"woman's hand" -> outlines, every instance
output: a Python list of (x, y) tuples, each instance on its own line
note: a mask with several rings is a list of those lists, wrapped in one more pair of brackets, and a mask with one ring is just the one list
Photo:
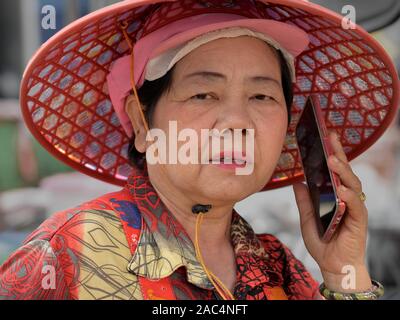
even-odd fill
[[(357, 176), (353, 173), (341, 144), (336, 134), (332, 132), (329, 137), (334, 151), (334, 156), (329, 157), (328, 164), (331, 170), (338, 174), (343, 185), (338, 189), (338, 196), (346, 205), (346, 212), (338, 228), (332, 238), (329, 242), (323, 242), (319, 236), (313, 211), (312, 203), (308, 193), (307, 186), (302, 183), (298, 183), (293, 186), (297, 204), (300, 214), (301, 231), (306, 247), (319, 266), (327, 288), (334, 291), (343, 292), (358, 292), (367, 290), (372, 286), (370, 277), (365, 263), (368, 211), (360, 197), (362, 190), (361, 183)], [(354, 276), (355, 286), (350, 288), (342, 284), (350, 277)], [(355, 272), (353, 275), (348, 272)]]

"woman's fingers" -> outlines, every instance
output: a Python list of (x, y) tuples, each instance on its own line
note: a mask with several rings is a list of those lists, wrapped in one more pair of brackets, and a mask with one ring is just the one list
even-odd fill
[(346, 163), (348, 162), (348, 160), (340, 141), (338, 136), (335, 132), (331, 131), (329, 134), (329, 138), (335, 155), (342, 161)]
[(368, 212), (363, 202), (360, 198), (358, 193), (353, 190), (342, 185), (339, 187), (338, 192), (339, 198), (346, 203), (347, 212), (352, 219), (354, 223), (353, 227), (364, 230), (367, 226), (368, 216)]
[(335, 138), (335, 134), (331, 134), (331, 141), (335, 154), (335, 155), (329, 157), (328, 162), (329, 168), (339, 175), (342, 185), (337, 192), (340, 199), (346, 203), (347, 210), (352, 219), (356, 224), (361, 223), (359, 226), (353, 226), (359, 228), (364, 228), (367, 223), (367, 210), (363, 202), (360, 198), (360, 195), (362, 191), (362, 184), (359, 178), (354, 173), (349, 163), (339, 140)]
[(360, 179), (356, 176), (352, 170), (350, 164), (341, 160), (336, 156), (330, 156), (328, 160), (328, 164), (329, 166), (334, 172), (338, 174), (342, 183), (343, 184), (347, 187), (353, 190), (357, 193), (361, 193), (362, 191), (362, 185)]
[(329, 157), (328, 162), (329, 166), (334, 172), (338, 174), (342, 183), (349, 188), (353, 190), (358, 194), (362, 192), (362, 185), (360, 180), (354, 173), (349, 163), (346, 155), (336, 133), (330, 131), (330, 141), (335, 155)]

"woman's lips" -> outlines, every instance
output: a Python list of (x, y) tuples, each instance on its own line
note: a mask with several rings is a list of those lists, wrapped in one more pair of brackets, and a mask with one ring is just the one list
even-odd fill
[(220, 168), (225, 169), (231, 170), (232, 169), (242, 168), (246, 167), (247, 164), (252, 163), (252, 161), (245, 153), (239, 152), (231, 152), (227, 151), (229, 152), (222, 152), (213, 156), (210, 160), (210, 164), (212, 164)]
[(246, 165), (246, 163), (242, 164), (238, 164), (234, 163), (230, 164), (219, 163), (216, 164), (210, 163), (220, 168), (225, 169), (232, 170), (230, 169), (244, 168)]

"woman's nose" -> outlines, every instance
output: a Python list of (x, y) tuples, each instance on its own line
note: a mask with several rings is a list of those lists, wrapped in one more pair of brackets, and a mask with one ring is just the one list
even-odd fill
[(215, 127), (220, 130), (226, 129), (237, 130), (242, 130), (242, 133), (245, 134), (246, 129), (254, 129), (254, 124), (248, 109), (244, 102), (232, 101), (231, 103), (227, 103), (220, 106)]

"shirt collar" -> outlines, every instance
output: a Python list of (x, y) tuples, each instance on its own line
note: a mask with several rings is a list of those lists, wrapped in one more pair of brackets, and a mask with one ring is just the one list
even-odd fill
[[(146, 172), (135, 172), (129, 178), (126, 186), (142, 215), (142, 228), (136, 251), (128, 265), (128, 270), (135, 274), (152, 280), (156, 280), (167, 277), (181, 267), (186, 267), (187, 281), (203, 289), (213, 289), (213, 285), (209, 280), (201, 265), (197, 260), (193, 243), (183, 227), (161, 201), (151, 184)], [(265, 250), (250, 225), (234, 210), (231, 225), (231, 238), (236, 257), (251, 256), (259, 261), (268, 258)]]

